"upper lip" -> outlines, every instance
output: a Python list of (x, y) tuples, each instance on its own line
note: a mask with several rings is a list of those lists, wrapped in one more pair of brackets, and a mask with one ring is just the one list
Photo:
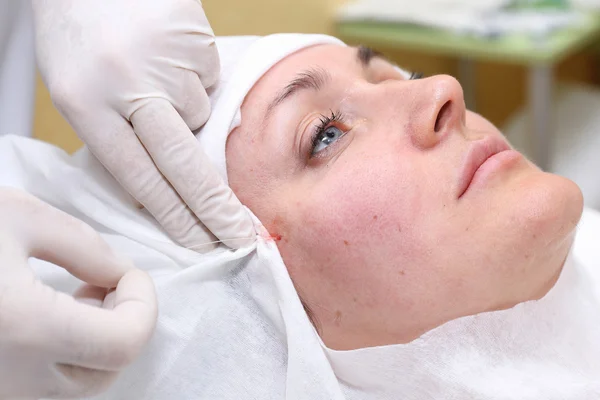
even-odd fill
[(468, 150), (460, 171), (458, 186), (458, 199), (462, 196), (468, 188), (475, 174), (481, 165), (489, 158), (503, 151), (510, 150), (510, 146), (503, 140), (497, 137), (491, 136), (473, 142)]

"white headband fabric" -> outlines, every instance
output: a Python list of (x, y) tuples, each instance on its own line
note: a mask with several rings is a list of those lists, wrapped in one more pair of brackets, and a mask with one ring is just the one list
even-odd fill
[(327, 35), (317, 34), (298, 34), (284, 33), (260, 37), (254, 36), (218, 37), (216, 41), (221, 63), (221, 75), (216, 85), (208, 90), (212, 108), (211, 116), (208, 121), (197, 133), (198, 140), (206, 153), (226, 182), (228, 182), (226, 164), (226, 143), (229, 133), (241, 123), (241, 117), (240, 108), (245, 97), (259, 79), (273, 66), (287, 56), (304, 48), (321, 44), (330, 44), (346, 46), (343, 42), (336, 38)]

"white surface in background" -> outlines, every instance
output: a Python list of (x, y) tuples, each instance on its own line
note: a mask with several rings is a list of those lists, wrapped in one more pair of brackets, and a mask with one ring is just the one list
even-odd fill
[(597, 10), (600, 9), (600, 0), (569, 0), (572, 5), (576, 7), (588, 9), (593, 9)]
[[(600, 89), (581, 85), (569, 84), (560, 86), (556, 91), (551, 114), (553, 118), (552, 124), (555, 130), (551, 148), (551, 172), (564, 176), (576, 182), (582, 190), (586, 206), (600, 210)], [(528, 155), (533, 154), (529, 132), (528, 114), (525, 108), (513, 116), (503, 131), (513, 145)]]
[(575, 11), (535, 11), (531, 10), (515, 12), (501, 9), (511, 1), (507, 0), (422, 0), (413, 2), (393, 0), (356, 0), (342, 6), (338, 11), (338, 19), (348, 21), (369, 20), (373, 21), (410, 23), (462, 33), (483, 36), (496, 36), (506, 34), (521, 33), (541, 37), (554, 30), (581, 22), (582, 15)]

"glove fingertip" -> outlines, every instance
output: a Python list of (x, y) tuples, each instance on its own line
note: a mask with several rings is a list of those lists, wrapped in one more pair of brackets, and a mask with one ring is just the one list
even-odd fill
[(139, 269), (134, 268), (125, 274), (117, 286), (114, 296), (114, 308), (118, 310), (119, 308), (128, 307), (128, 312), (141, 317), (145, 315), (150, 323), (149, 329), (153, 329), (158, 312), (158, 305), (155, 287), (153, 281), (148, 273)]

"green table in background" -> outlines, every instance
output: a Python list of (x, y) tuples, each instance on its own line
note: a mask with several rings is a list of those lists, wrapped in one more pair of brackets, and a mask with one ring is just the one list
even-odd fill
[(550, 153), (550, 144), (553, 134), (551, 119), (551, 110), (553, 77), (552, 70), (555, 65), (576, 52), (595, 43), (600, 37), (600, 14), (590, 14), (585, 17), (584, 22), (576, 26), (556, 32), (543, 39), (532, 39), (522, 35), (506, 36), (498, 38), (487, 39), (455, 34), (440, 30), (401, 23), (355, 22), (337, 22), (336, 27), (337, 35), (346, 41), (368, 45), (411, 50), (432, 54), (453, 56), (459, 59), (459, 78), (464, 89), (466, 102), (470, 109), (474, 107), (473, 61), (489, 61), (521, 65), (527, 67), (529, 72), (528, 95), (530, 105), (535, 153), (534, 160), (545, 171), (551, 166)]

